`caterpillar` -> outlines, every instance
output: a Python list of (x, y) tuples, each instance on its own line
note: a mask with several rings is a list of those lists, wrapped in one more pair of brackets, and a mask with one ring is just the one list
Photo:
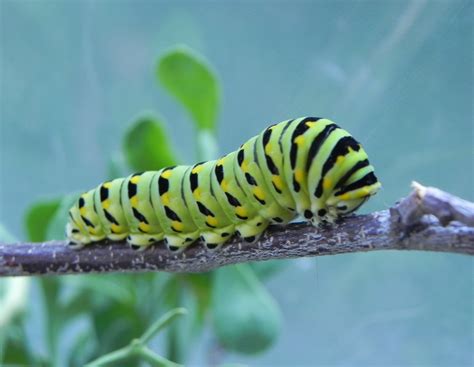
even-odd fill
[(223, 244), (236, 234), (248, 242), (255, 242), (270, 224), (285, 225), (299, 215), (316, 226), (322, 223), (332, 223), (338, 218), (355, 211), (371, 196), (375, 194), (381, 186), (363, 148), (352, 136), (329, 119), (312, 117), (305, 117), (281, 122), (270, 126), (246, 142), (237, 150), (218, 159), (191, 165), (181, 165), (136, 174), (106, 182), (80, 196), (69, 212), (69, 220), (66, 227), (66, 235), (72, 248), (80, 248), (90, 243), (108, 239), (113, 241), (126, 240), (135, 249), (142, 249), (163, 239), (170, 251), (180, 251), (199, 239), (211, 250)]

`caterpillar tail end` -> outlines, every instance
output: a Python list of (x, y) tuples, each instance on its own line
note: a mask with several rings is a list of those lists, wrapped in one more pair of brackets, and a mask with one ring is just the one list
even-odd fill
[(83, 243), (74, 242), (70, 240), (69, 239), (68, 246), (69, 248), (73, 250), (77, 250), (81, 249), (87, 245)]

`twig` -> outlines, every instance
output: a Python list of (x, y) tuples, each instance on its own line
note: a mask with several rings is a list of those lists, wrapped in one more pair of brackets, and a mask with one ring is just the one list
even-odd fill
[(360, 252), (379, 250), (408, 250), (437, 251), (461, 254), (474, 255), (474, 204), (437, 189), (414, 183), (413, 193), (389, 210), (385, 210), (366, 215), (356, 215), (348, 217), (339, 223), (326, 228), (316, 228), (304, 223), (292, 224), (284, 228), (275, 227), (269, 228), (265, 235), (256, 243), (249, 244), (236, 239), (214, 251), (207, 250), (200, 245), (192, 246), (180, 254), (171, 253), (163, 246), (158, 244), (142, 252), (133, 251), (124, 243), (101, 243), (88, 246), (80, 250), (73, 250), (68, 247), (66, 241), (54, 241), (43, 243), (22, 243), (10, 245), (0, 244), (0, 276), (61, 274), (102, 272), (127, 272), (150, 271), (185, 272), (205, 272), (224, 265), (244, 262), (274, 259), (285, 259), (309, 256), (334, 255), (339, 253)]
[(474, 203), (461, 199), (436, 188), (432, 187), (425, 187), (416, 182), (412, 182), (412, 188), (414, 189), (409, 198), (399, 203), (396, 209), (400, 213), (403, 224), (408, 226), (417, 223), (422, 216), (426, 214), (431, 214), (437, 217), (442, 225), (447, 225), (452, 221), (458, 221), (471, 227), (474, 227)]

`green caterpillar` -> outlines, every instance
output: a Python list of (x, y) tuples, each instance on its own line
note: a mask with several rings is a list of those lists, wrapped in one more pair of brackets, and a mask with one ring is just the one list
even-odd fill
[(80, 196), (69, 212), (69, 221), (66, 228), (66, 234), (72, 246), (78, 248), (107, 238), (113, 241), (126, 240), (133, 248), (142, 249), (157, 241), (164, 240), (170, 250), (175, 251), (183, 249), (199, 239), (210, 249), (221, 246), (236, 233), (249, 243), (255, 241), (270, 224), (284, 225), (299, 215), (316, 225), (325, 222), (330, 222), (359, 208), (370, 196), (375, 194), (381, 186), (363, 148), (350, 134), (328, 119), (306, 117), (282, 122), (271, 126), (245, 143), (237, 150), (218, 159), (189, 166), (183, 165), (140, 173), (106, 182)]

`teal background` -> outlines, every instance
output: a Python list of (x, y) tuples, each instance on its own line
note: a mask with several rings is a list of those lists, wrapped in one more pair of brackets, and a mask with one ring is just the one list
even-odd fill
[[(336, 121), (363, 143), (385, 188), (362, 210), (369, 211), (388, 208), (394, 201), (408, 193), (411, 180), (441, 188), (468, 199), (474, 200), (473, 53), (473, 5), (472, 1), (231, 1), (225, 2), (203, 1), (0, 1), (1, 32), (0, 109), (0, 221), (17, 237), (24, 238), (22, 216), (28, 205), (38, 199), (90, 188), (106, 178), (107, 159), (120, 148), (123, 133), (133, 118), (144, 109), (158, 110), (165, 118), (171, 139), (186, 164), (195, 161), (194, 132), (188, 115), (153, 80), (156, 57), (177, 43), (185, 43), (206, 56), (218, 73), (223, 87), (223, 105), (219, 120), (220, 152), (228, 152), (272, 122), (304, 115), (326, 116)], [(284, 327), (276, 345), (268, 352), (255, 357), (228, 354), (225, 360), (253, 365), (469, 365), (474, 363), (473, 259), (445, 254), (384, 252), (296, 260), (268, 283), (270, 290), (284, 311)], [(206, 336), (192, 353), (193, 364), (205, 363)]]

